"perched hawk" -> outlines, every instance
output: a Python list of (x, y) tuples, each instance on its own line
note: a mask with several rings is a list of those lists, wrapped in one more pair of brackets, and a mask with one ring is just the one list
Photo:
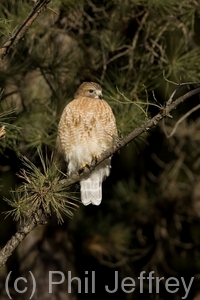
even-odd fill
[[(68, 164), (68, 171), (69, 175), (77, 173), (80, 168), (88, 164), (90, 164), (93, 159), (112, 146), (117, 137), (117, 131), (115, 118), (111, 109), (105, 100), (102, 99), (102, 89), (99, 84), (92, 82), (84, 82), (79, 87), (75, 94), (74, 99), (65, 107), (60, 120), (58, 128), (58, 137), (62, 152), (64, 153), (65, 159)], [(97, 205), (101, 204), (102, 194), (102, 182), (106, 176), (109, 176), (111, 159), (110, 157), (101, 163), (86, 177), (82, 179), (80, 183), (81, 189), (81, 200), (84, 205), (92, 204)]]

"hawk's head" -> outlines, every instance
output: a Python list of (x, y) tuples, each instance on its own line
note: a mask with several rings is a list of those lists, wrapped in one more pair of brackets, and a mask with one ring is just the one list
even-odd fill
[(76, 92), (74, 98), (78, 98), (79, 96), (84, 97), (95, 98), (102, 99), (103, 97), (102, 93), (102, 89), (100, 85), (98, 83), (92, 82), (83, 82), (79, 87)]

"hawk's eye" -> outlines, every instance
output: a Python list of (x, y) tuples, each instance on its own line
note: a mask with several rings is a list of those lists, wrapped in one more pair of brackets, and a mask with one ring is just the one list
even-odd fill
[(89, 92), (89, 93), (93, 93), (94, 90), (90, 89)]

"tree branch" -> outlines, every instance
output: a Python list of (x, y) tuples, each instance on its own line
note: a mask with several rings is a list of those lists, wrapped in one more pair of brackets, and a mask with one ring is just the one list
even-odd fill
[(180, 123), (184, 121), (182, 120), (184, 120), (194, 112), (199, 109), (200, 109), (200, 104), (198, 104), (198, 105), (194, 107), (180, 118), (176, 123), (171, 133), (169, 134), (165, 131), (167, 130), (164, 130), (165, 134), (168, 139), (172, 137), (176, 131)]
[(8, 41), (6, 41), (0, 49), (0, 57), (2, 61), (6, 55), (7, 55), (11, 48), (13, 48), (25, 34), (34, 21), (43, 10), (46, 9), (46, 5), (52, 0), (38, 0), (31, 11), (27, 17), (15, 33), (10, 37)]
[(39, 225), (43, 225), (46, 224), (46, 220), (42, 220), (43, 213), (42, 210), (39, 210), (39, 211), (33, 214), (33, 216), (26, 221), (25, 221), (23, 225), (19, 227), (18, 231), (16, 232), (1, 250), (0, 253), (0, 268), (4, 265), (13, 252), (17, 247), (32, 230)]
[[(166, 107), (160, 110), (160, 112), (152, 118), (147, 121), (139, 127), (135, 129), (129, 134), (125, 137), (117, 142), (116, 143), (113, 147), (103, 152), (99, 158), (91, 163), (91, 165), (84, 167), (86, 168), (82, 171), (80, 175), (74, 175), (67, 179), (62, 181), (67, 185), (70, 185), (81, 180), (84, 176), (90, 173), (98, 165), (107, 158), (111, 156), (116, 152), (127, 145), (132, 141), (143, 133), (148, 131), (152, 128), (156, 126), (163, 118), (167, 117), (171, 117), (170, 114), (177, 106), (189, 98), (199, 93), (200, 93), (200, 87), (199, 87), (195, 89), (191, 91), (190, 91), (177, 99), (173, 102), (172, 101), (172, 95), (166, 103)], [(175, 94), (175, 92), (173, 92), (173, 97)]]
[[(90, 166), (86, 167), (80, 175), (76, 175), (69, 178), (65, 180), (63, 180), (63, 184), (70, 185), (81, 180), (84, 176), (89, 174), (99, 164), (104, 160), (114, 154), (115, 152), (124, 147), (132, 141), (143, 133), (148, 131), (152, 128), (156, 126), (162, 119), (166, 117), (170, 117), (170, 114), (176, 107), (189, 98), (195, 95), (200, 93), (200, 87), (190, 91), (177, 99), (172, 103), (172, 95), (166, 103), (166, 107), (162, 109), (159, 113), (134, 130), (124, 138), (118, 141), (113, 147), (102, 153), (102, 154), (97, 160), (92, 162)], [(41, 221), (42, 215), (42, 211), (37, 212), (33, 212), (33, 217), (29, 218), (19, 229), (15, 235), (11, 238), (0, 252), (0, 267), (5, 264), (5, 263), (9, 257), (13, 252), (18, 245), (22, 242), (26, 235), (32, 231), (38, 225), (44, 223)], [(175, 93), (172, 93), (173, 97), (175, 96)]]

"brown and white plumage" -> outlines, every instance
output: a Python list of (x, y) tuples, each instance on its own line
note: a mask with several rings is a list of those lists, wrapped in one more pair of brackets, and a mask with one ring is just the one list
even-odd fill
[[(75, 94), (74, 100), (72, 101), (65, 107), (60, 120), (58, 128), (58, 138), (60, 143), (61, 149), (64, 153), (65, 159), (68, 163), (68, 171), (69, 175), (78, 172), (81, 166), (86, 164), (90, 164), (93, 158), (100, 155), (105, 150), (112, 146), (117, 136), (117, 131), (115, 118), (111, 109), (105, 100), (102, 99), (102, 89), (99, 84), (92, 82), (83, 82), (80, 86)], [(101, 204), (102, 194), (102, 182), (106, 176), (108, 176), (110, 172), (110, 158), (104, 161), (95, 168), (95, 170), (80, 182), (81, 188), (81, 199), (84, 205), (92, 204), (97, 205)]]

